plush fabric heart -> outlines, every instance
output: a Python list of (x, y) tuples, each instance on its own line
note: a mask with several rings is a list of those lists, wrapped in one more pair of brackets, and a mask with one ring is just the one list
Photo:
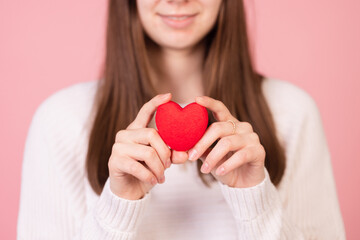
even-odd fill
[(189, 104), (183, 108), (175, 102), (171, 101), (158, 106), (155, 117), (155, 121), (158, 132), (161, 137), (166, 144), (173, 149), (179, 151), (186, 151), (193, 147), (201, 138), (204, 134), (208, 124), (208, 116), (207, 109), (200, 105), (195, 102)]

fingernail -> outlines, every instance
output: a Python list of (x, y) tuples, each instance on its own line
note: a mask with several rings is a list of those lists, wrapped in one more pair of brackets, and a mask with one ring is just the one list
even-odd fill
[(165, 93), (167, 94), (162, 94), (161, 97), (162, 99), (166, 99), (170, 94), (171, 93)]
[(216, 170), (216, 175), (220, 175), (219, 176), (223, 175), (225, 171), (224, 167), (221, 167)]
[(169, 158), (166, 163), (166, 168), (169, 168), (171, 164), (171, 160)]
[(209, 167), (209, 164), (206, 162), (204, 162), (201, 168), (201, 172), (206, 173)]
[(197, 152), (195, 149), (191, 149), (193, 150), (190, 150), (189, 155), (189, 160), (191, 161), (195, 160), (195, 159)]
[(154, 185), (158, 182), (157, 181), (155, 177), (153, 177), (151, 181), (151, 184)]
[(165, 177), (166, 176), (162, 175), (159, 180), (160, 183), (163, 183), (165, 181)]

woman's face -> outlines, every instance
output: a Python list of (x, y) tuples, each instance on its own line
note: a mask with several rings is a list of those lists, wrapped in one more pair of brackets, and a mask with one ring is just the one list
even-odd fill
[(152, 40), (162, 47), (177, 49), (181, 49), (191, 47), (198, 43), (211, 29), (215, 24), (222, 0), (141, 0), (136, 0), (138, 12), (143, 28)]

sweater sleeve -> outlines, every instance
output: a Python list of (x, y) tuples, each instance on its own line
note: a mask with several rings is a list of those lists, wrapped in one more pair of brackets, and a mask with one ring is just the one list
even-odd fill
[(232, 212), (236, 222), (239, 239), (340, 239), (345, 239), (344, 227), (336, 192), (336, 187), (332, 170), (330, 155), (326, 140), (319, 110), (311, 97), (305, 101), (305, 108), (294, 134), (288, 134), (292, 138), (287, 140), (286, 145), (287, 168), (280, 186), (282, 193), (271, 182), (268, 171), (264, 167), (265, 179), (259, 184), (249, 188), (233, 188), (219, 182), (224, 197)]
[[(108, 178), (100, 196), (90, 209), (86, 212), (86, 198), (85, 189), (82, 185), (84, 174), (78, 175), (74, 169), (74, 165), (68, 164), (75, 162), (75, 159), (69, 158), (68, 153), (64, 146), (72, 145), (68, 142), (64, 143), (57, 139), (52, 139), (53, 134), (49, 134), (47, 112), (41, 110), (35, 114), (31, 123), (26, 141), (22, 169), (20, 200), (17, 228), (17, 239), (91, 239), (134, 239), (145, 208), (150, 198), (150, 191), (140, 200), (129, 200), (121, 198), (111, 192)], [(71, 181), (76, 188), (70, 191), (63, 183)], [(66, 162), (66, 165), (70, 165), (65, 173), (59, 162)], [(70, 159), (68, 163), (66, 156)]]
[(108, 178), (105, 185), (99, 200), (91, 211), (86, 215), (80, 232), (75, 239), (115, 239), (128, 240), (135, 239), (137, 228), (142, 217), (145, 208), (151, 196), (151, 192), (147, 193), (142, 199), (136, 200), (130, 200), (121, 198), (111, 192), (109, 185), (109, 178)]

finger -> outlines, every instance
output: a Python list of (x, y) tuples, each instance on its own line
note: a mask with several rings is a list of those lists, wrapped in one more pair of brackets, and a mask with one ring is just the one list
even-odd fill
[(209, 148), (202, 154), (203, 155), (198, 158), (203, 162), (206, 158), (213, 148), (209, 147), (211, 148)]
[(238, 135), (232, 135), (220, 139), (218, 143), (216, 145), (208, 155), (203, 163), (201, 170), (203, 173), (207, 173), (211, 172), (214, 167), (218, 164), (218, 162), (222, 160), (226, 155), (227, 154), (232, 151), (236, 151), (246, 146), (248, 142), (246, 138), (246, 136)]
[[(119, 153), (117, 154), (122, 157), (124, 152), (125, 152), (128, 157), (133, 158), (137, 160), (145, 162), (145, 163), (149, 168), (153, 174), (157, 177), (158, 181), (158, 182), (162, 182), (164, 178), (164, 171), (165, 169), (155, 149), (149, 146), (141, 145), (142, 144), (122, 143), (116, 143), (113, 145), (114, 151), (115, 152)], [(126, 151), (123, 150), (126, 149)]]
[(256, 154), (259, 150), (259, 146), (248, 146), (236, 152), (228, 159), (216, 169), (215, 174), (220, 176), (225, 175), (230, 172), (238, 168), (247, 163), (251, 162), (258, 163), (260, 167), (262, 165), (264, 164), (259, 161), (257, 161), (257, 160), (261, 154)]
[(171, 159), (172, 163), (177, 164), (181, 164), (185, 163), (188, 159), (188, 155), (187, 152), (172, 150), (171, 149), (172, 154), (171, 155)]
[(124, 172), (133, 176), (140, 180), (140, 181), (148, 183), (153, 185), (157, 183), (158, 183), (156, 176), (148, 169), (142, 164), (139, 162), (126, 156), (123, 156), (121, 161), (112, 161), (112, 165), (111, 167), (118, 170), (119, 171)]
[(235, 119), (231, 114), (227, 107), (225, 106), (223, 102), (220, 101), (207, 96), (202, 96), (200, 97), (196, 97), (195, 100), (197, 103), (207, 108), (213, 112), (213, 114), (217, 121), (225, 121), (230, 119), (231, 120), (235, 120)]
[(195, 160), (205, 152), (205, 150), (209, 148), (217, 139), (222, 138), (231, 134), (233, 130), (233, 126), (231, 123), (225, 122), (214, 122), (207, 128), (204, 134), (201, 139), (197, 142), (193, 148), (189, 150), (189, 158), (190, 162)]
[(239, 133), (250, 133), (254, 132), (253, 129), (252, 125), (248, 122), (242, 122), (238, 121), (234, 123), (236, 123), (236, 132)]
[(247, 157), (247, 153), (245, 149), (243, 149), (236, 152), (228, 159), (216, 169), (215, 174), (220, 176), (224, 175), (237, 168), (238, 168), (245, 163), (246, 163)]
[(158, 106), (167, 102), (171, 99), (171, 93), (167, 93), (167, 94), (156, 95), (156, 96), (151, 99), (151, 100), (145, 103), (139, 111), (134, 121), (129, 125), (127, 129), (129, 129), (146, 128), (149, 123), (153, 117), (154, 114)]
[(159, 155), (164, 167), (167, 168), (170, 166), (171, 162), (170, 158), (171, 156), (171, 151), (167, 145), (164, 142), (160, 136), (157, 130), (153, 128), (142, 128), (138, 129), (120, 130), (116, 135), (115, 143), (116, 142), (120, 142), (137, 143), (145, 145), (149, 145), (154, 148), (158, 154)]

